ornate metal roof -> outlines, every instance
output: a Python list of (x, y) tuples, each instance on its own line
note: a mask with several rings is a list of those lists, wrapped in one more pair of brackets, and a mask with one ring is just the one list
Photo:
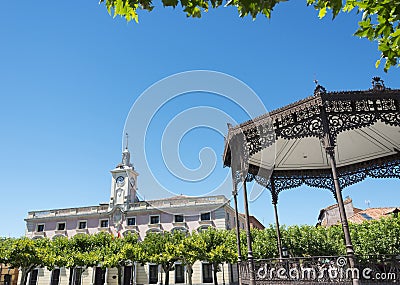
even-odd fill
[(373, 85), (371, 89), (362, 91), (327, 92), (324, 87), (317, 85), (314, 95), (251, 120), (229, 129), (225, 144), (224, 157), (224, 166), (232, 166), (231, 153), (232, 142), (240, 140), (240, 148), (236, 146), (235, 153), (240, 152), (241, 167), (233, 166), (237, 170), (248, 169), (247, 180), (255, 180), (271, 190), (271, 183), (269, 179), (272, 172), (276, 194), (272, 193), (274, 198), (281, 190), (297, 187), (304, 184), (314, 187), (329, 189), (334, 193), (330, 166), (326, 151), (327, 146), (334, 147), (335, 155), (341, 188), (351, 185), (368, 177), (395, 177), (400, 178), (400, 89), (387, 89), (380, 78), (373, 78)]

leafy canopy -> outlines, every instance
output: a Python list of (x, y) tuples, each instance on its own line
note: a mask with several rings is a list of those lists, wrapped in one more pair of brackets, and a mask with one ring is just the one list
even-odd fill
[[(354, 35), (378, 43), (378, 50), (382, 53), (376, 63), (377, 68), (380, 64), (382, 59), (385, 61), (384, 68), (385, 72), (392, 66), (399, 66), (400, 50), (400, 0), (306, 0), (308, 5), (312, 6), (319, 11), (318, 14), (319, 18), (324, 18), (328, 10), (331, 10), (334, 19), (340, 12), (348, 12), (355, 11), (362, 16), (357, 30)], [(176, 8), (179, 4), (188, 17), (193, 17), (200, 18), (202, 13), (207, 11), (211, 8), (217, 8), (223, 5), (236, 7), (240, 17), (250, 16), (254, 19), (260, 14), (270, 18), (274, 7), (281, 2), (285, 2), (288, 0), (178, 0), (161, 0), (164, 7), (169, 7)], [(138, 23), (138, 10), (143, 10), (152, 11), (154, 7), (153, 0), (100, 0), (100, 4), (104, 2), (109, 13), (115, 16), (119, 15), (123, 17), (128, 21), (134, 20)]]
[(32, 268), (44, 265), (47, 255), (50, 243), (49, 239), (37, 239), (33, 240), (25, 237), (14, 239), (12, 238), (4, 240), (2, 247), (3, 253), (3, 260), (13, 267), (18, 268), (25, 269), (29, 272)]

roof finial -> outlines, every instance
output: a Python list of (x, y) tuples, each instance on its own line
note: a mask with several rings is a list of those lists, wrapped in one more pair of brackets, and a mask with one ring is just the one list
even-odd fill
[(372, 80), (372, 88), (373, 90), (382, 91), (386, 89), (384, 83), (384, 81), (379, 77), (373, 77)]
[(314, 90), (314, 95), (316, 95), (314, 96), (319, 95), (323, 93), (326, 93), (326, 89), (322, 86), (319, 83), (317, 79), (314, 79), (314, 84), (315, 82), (316, 86)]
[(125, 149), (128, 149), (128, 140), (129, 136), (128, 133), (125, 134), (126, 138), (126, 145)]
[(122, 153), (122, 164), (123, 166), (127, 166), (129, 167), (131, 166), (130, 159), (130, 153), (128, 147), (128, 133), (125, 134), (126, 140), (126, 146), (123, 152)]

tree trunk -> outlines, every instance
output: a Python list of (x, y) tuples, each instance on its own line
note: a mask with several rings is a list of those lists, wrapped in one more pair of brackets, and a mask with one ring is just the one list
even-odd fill
[(21, 274), (20, 285), (26, 285), (28, 273), (30, 273), (27, 270), (27, 268), (21, 268)]
[(213, 264), (213, 273), (214, 285), (218, 285), (217, 275), (218, 265), (219, 264)]
[(186, 270), (188, 275), (188, 279), (189, 285), (192, 285), (192, 279), (193, 271), (192, 264), (188, 264)]
[(165, 285), (169, 285), (169, 271), (166, 271), (168, 272), (164, 272), (166, 273), (165, 278)]

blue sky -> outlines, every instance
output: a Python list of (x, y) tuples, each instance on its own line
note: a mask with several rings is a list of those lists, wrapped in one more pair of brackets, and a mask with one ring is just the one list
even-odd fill
[[(320, 21), (312, 7), (306, 7), (305, 1), (289, 1), (278, 6), (270, 20), (260, 17), (255, 21), (239, 18), (234, 8), (219, 8), (203, 15), (202, 19), (188, 19), (180, 10), (163, 9), (157, 1), (153, 12), (140, 12), (139, 24), (127, 23), (123, 19), (110, 17), (103, 6), (94, 1), (74, 1), (9, 2), (0, 19), (0, 131), (1, 219), (0, 236), (19, 236), (24, 234), (25, 226), (23, 220), (28, 211), (99, 204), (109, 199), (110, 171), (120, 160), (122, 136), (125, 120), (133, 103), (146, 88), (165, 77), (183, 71), (202, 69), (224, 72), (243, 81), (255, 91), (268, 109), (272, 110), (312, 94), (315, 78), (330, 91), (341, 90), (369, 89), (372, 76), (381, 76), (388, 87), (399, 88), (400, 69), (393, 68), (386, 75), (381, 68), (375, 70), (374, 63), (379, 57), (375, 44), (352, 36), (360, 16), (353, 14), (340, 15), (334, 22), (328, 17)], [(282, 224), (315, 224), (319, 209), (335, 202), (329, 191), (306, 188), (284, 191), (279, 198), (279, 210)], [(371, 207), (400, 205), (399, 180), (367, 180), (344, 190), (344, 195), (351, 195), (356, 206), (365, 208), (364, 200), (371, 200)], [(205, 133), (201, 130), (197, 135), (184, 137), (180, 152), (187, 166), (197, 168), (199, 148), (210, 145), (217, 157), (216, 171), (227, 174), (228, 169), (222, 169), (223, 138), (216, 133)], [(273, 212), (269, 196), (265, 193), (250, 206), (250, 211), (266, 224), (273, 222)], [(204, 96), (204, 98), (188, 98), (177, 104), (191, 107), (197, 104), (224, 108), (239, 121), (244, 117), (235, 107)], [(158, 138), (175, 107), (167, 107), (159, 116), (160, 122), (153, 125), (152, 137)], [(169, 181), (171, 187), (192, 187), (180, 185), (161, 171), (161, 178)], [(140, 187), (146, 190), (146, 181), (139, 180)], [(136, 151), (133, 145), (131, 150), (134, 161)], [(162, 163), (158, 166), (155, 158), (155, 168), (163, 169)], [(140, 174), (141, 165), (134, 165)]]

